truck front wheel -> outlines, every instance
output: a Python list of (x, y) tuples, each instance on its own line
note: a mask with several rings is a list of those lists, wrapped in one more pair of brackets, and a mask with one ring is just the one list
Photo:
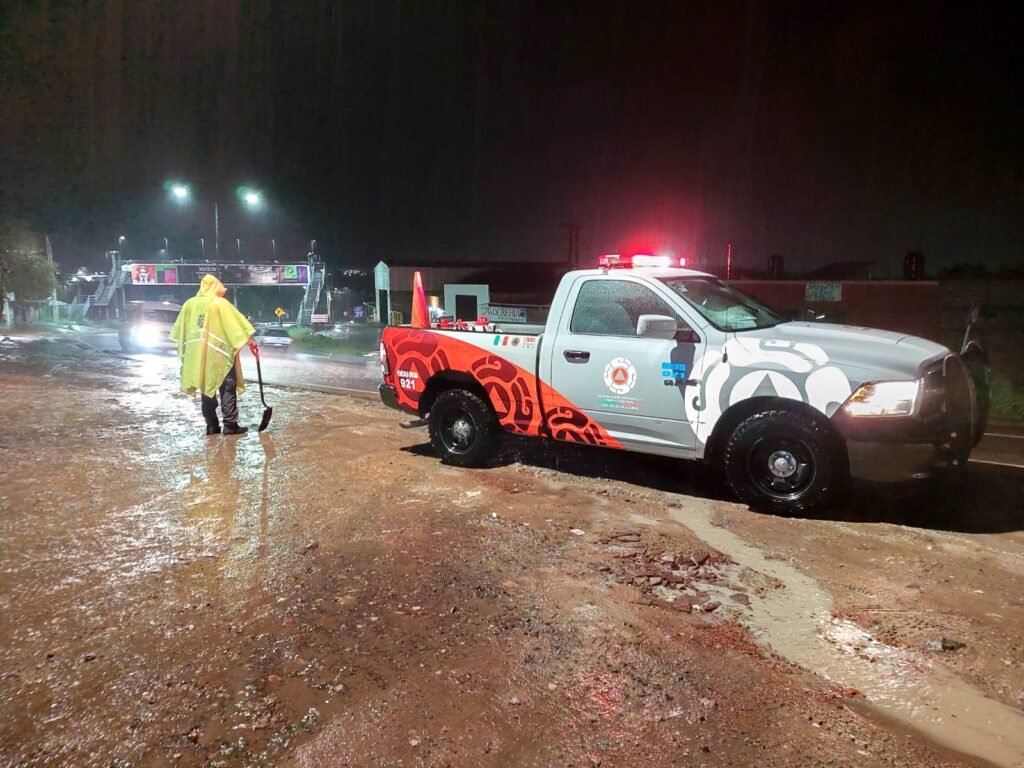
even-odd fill
[(440, 394), (431, 407), (428, 419), (428, 427), (431, 443), (435, 451), (445, 463), (466, 467), (483, 467), (496, 450), (501, 430), (493, 409), (477, 395), (467, 390), (457, 388), (447, 390)]
[(845, 483), (847, 471), (843, 454), (836, 438), (826, 426), (808, 415), (789, 410), (771, 410), (752, 415), (738, 425), (729, 438), (724, 451), (725, 469), (730, 485), (740, 500), (755, 509), (780, 514), (799, 514), (827, 504)]

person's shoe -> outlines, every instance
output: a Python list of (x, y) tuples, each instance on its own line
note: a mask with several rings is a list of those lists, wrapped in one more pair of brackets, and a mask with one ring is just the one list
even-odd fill
[(224, 426), (223, 433), (227, 435), (235, 435), (244, 434), (248, 431), (247, 427), (234, 424), (225, 423)]
[(207, 425), (206, 430), (206, 435), (220, 434), (222, 430), (221, 429), (220, 425)]

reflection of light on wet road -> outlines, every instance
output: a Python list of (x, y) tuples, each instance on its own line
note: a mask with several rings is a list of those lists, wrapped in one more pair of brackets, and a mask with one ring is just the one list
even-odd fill
[[(375, 397), (380, 378), (380, 372), (375, 355), (362, 362), (355, 358), (341, 361), (263, 347), (261, 358), (264, 381), (267, 385), (286, 386), (336, 394)], [(87, 334), (88, 341), (99, 349), (114, 353), (144, 365), (137, 370), (140, 377), (160, 378), (166, 375), (177, 375), (179, 366), (174, 352), (144, 353), (125, 355), (118, 349), (116, 334)], [(256, 385), (256, 362), (246, 349), (240, 355), (247, 385)]]

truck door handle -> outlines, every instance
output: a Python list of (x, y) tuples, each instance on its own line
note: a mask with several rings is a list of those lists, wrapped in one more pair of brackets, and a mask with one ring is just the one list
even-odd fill
[(565, 350), (563, 354), (566, 360), (571, 363), (585, 363), (589, 361), (590, 355), (589, 351)]

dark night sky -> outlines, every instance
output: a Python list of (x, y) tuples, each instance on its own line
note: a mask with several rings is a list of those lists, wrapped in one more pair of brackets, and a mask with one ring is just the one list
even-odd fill
[[(580, 224), (582, 259), (619, 248), (670, 249), (716, 260), (732, 240), (739, 265), (762, 265), (768, 253), (781, 252), (794, 269), (843, 260), (874, 260), (881, 276), (894, 274), (907, 249), (923, 249), (932, 268), (957, 261), (1018, 264), (1024, 261), (1024, 62), (1020, 41), (1022, 16), (1006, 6), (960, 3), (628, 1), (284, 0), (110, 0), (49, 2), (5, 1), (0, 36), (0, 155), (2, 212), (18, 214), (82, 247), (74, 257), (100, 265), (99, 253), (126, 233), (130, 257), (168, 235), (177, 249), (213, 232), (207, 204), (176, 211), (160, 186), (170, 176), (191, 180), (201, 201), (221, 200), (223, 251), (240, 235), (249, 258), (269, 255), (270, 236), (291, 254), (303, 254), (302, 238), (317, 237), (322, 252), (335, 264), (438, 259), (563, 259), (569, 221)], [(232, 190), (245, 181), (266, 189), (273, 205), (257, 219), (238, 214)]]

